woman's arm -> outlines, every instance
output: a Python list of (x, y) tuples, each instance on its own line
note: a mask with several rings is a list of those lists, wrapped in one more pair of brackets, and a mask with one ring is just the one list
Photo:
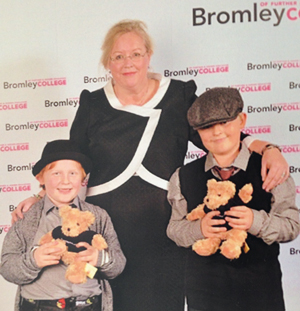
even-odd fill
[(31, 207), (41, 199), (43, 198), (45, 194), (45, 190), (42, 189), (38, 194), (31, 197), (27, 198), (18, 204), (17, 208), (11, 213), (12, 218), (11, 221), (12, 224), (16, 222), (17, 220), (22, 219), (23, 219), (23, 213), (28, 211)]
[[(264, 190), (269, 191), (278, 185), (284, 182), (289, 176), (289, 166), (287, 162), (281, 153), (280, 149), (273, 145), (267, 142), (259, 140), (255, 140), (248, 146), (249, 150), (254, 151), (262, 155), (262, 166), (261, 173), (263, 182), (264, 180), (263, 187)], [(266, 148), (269, 144), (271, 148)]]

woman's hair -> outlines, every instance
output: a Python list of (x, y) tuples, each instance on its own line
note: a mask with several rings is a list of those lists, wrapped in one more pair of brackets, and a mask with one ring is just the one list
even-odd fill
[(147, 27), (145, 23), (139, 20), (131, 20), (127, 19), (119, 22), (110, 28), (105, 37), (101, 48), (102, 50), (102, 55), (100, 61), (103, 66), (107, 69), (110, 58), (110, 54), (117, 39), (122, 35), (129, 32), (133, 32), (140, 36), (145, 42), (146, 51), (151, 55), (153, 54), (153, 43), (151, 38), (147, 31)]

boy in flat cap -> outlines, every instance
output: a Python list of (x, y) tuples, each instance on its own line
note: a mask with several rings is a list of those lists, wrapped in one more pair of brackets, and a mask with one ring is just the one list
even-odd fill
[[(33, 169), (33, 174), (45, 191), (45, 196), (36, 203), (34, 208), (25, 213), (23, 219), (13, 224), (6, 236), (3, 245), (0, 271), (3, 277), (10, 282), (17, 284), (19, 288), (16, 299), (15, 310), (26, 311), (53, 311), (57, 310), (76, 311), (112, 311), (112, 294), (108, 279), (114, 278), (121, 273), (125, 265), (125, 258), (120, 247), (118, 239), (110, 218), (105, 210), (81, 200), (78, 195), (85, 177), (92, 167), (90, 159), (81, 153), (77, 145), (68, 140), (57, 140), (48, 143), (44, 148), (41, 159), (36, 163)], [(77, 254), (77, 260), (86, 262), (98, 268), (98, 272), (93, 279), (89, 278), (85, 284), (73, 284), (64, 278), (67, 267), (60, 260), (58, 243), (54, 241), (39, 246), (39, 241), (42, 236), (56, 227), (61, 225), (61, 218), (59, 214), (60, 207), (72, 204), (73, 208), (93, 212), (96, 221), (88, 228), (101, 234), (108, 244), (108, 249), (99, 251), (84, 241), (75, 245), (85, 249)]]
[[(278, 258), (279, 252), (279, 243), (293, 240), (299, 235), (299, 220), (298, 209), (295, 204), (295, 186), (291, 177), (268, 193), (262, 189), (261, 166), (261, 156), (256, 153), (250, 153), (246, 146), (240, 142), (240, 133), (246, 122), (246, 114), (242, 112), (243, 106), (243, 101), (238, 90), (231, 88), (214, 88), (200, 95), (188, 111), (188, 120), (191, 126), (198, 131), (204, 145), (208, 151), (207, 155), (178, 169), (171, 178), (168, 195), (168, 199), (172, 207), (172, 214), (167, 230), (168, 235), (178, 246), (187, 248), (186, 281), (186, 294), (189, 311), (218, 311), (222, 310), (241, 311), (251, 311), (264, 310), (281, 311), (285, 310), (281, 280), (281, 271)], [(207, 191), (207, 181), (212, 178), (219, 180), (230, 179), (236, 186), (237, 192), (244, 185), (250, 182), (253, 186), (253, 199), (245, 206), (235, 206), (225, 213), (225, 219), (216, 217), (221, 212), (215, 211), (206, 214), (202, 220), (188, 221), (185, 216), (198, 205), (202, 203)], [(226, 222), (230, 227), (248, 231), (248, 237), (246, 241), (250, 248), (247, 253), (243, 252), (238, 259), (230, 260), (220, 254), (219, 250), (211, 256), (200, 256), (192, 251), (191, 245), (199, 239), (211, 237), (221, 238), (221, 234), (226, 231)], [(225, 175), (223, 171), (231, 173), (230, 177), (221, 177)]]

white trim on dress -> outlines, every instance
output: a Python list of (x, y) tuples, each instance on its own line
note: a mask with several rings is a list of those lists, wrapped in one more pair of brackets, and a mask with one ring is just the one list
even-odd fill
[[(170, 83), (170, 79), (158, 77), (160, 83), (159, 88), (155, 95), (143, 106), (129, 105), (123, 106), (115, 95), (111, 80), (104, 86), (104, 91), (111, 106), (115, 109), (135, 114), (140, 116), (149, 118), (143, 134), (136, 151), (130, 163), (120, 175), (105, 183), (97, 186), (91, 187), (87, 189), (87, 196), (93, 196), (109, 192), (118, 188), (133, 176), (138, 176), (149, 183), (165, 190), (167, 190), (168, 185), (168, 181), (157, 176), (148, 171), (142, 164), (144, 158), (150, 145), (161, 115), (161, 109), (153, 109), (160, 103), (168, 88)], [(149, 74), (149, 77), (157, 78), (157, 74)]]

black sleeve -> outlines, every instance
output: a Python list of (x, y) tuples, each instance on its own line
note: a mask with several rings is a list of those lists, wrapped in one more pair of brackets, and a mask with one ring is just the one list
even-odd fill
[(80, 100), (78, 109), (72, 124), (70, 132), (70, 140), (71, 140), (77, 143), (80, 147), (83, 153), (87, 155), (89, 154), (88, 148), (89, 144), (88, 131), (90, 119), (90, 110), (89, 106), (90, 98), (90, 92), (87, 90), (83, 90), (80, 96)]

